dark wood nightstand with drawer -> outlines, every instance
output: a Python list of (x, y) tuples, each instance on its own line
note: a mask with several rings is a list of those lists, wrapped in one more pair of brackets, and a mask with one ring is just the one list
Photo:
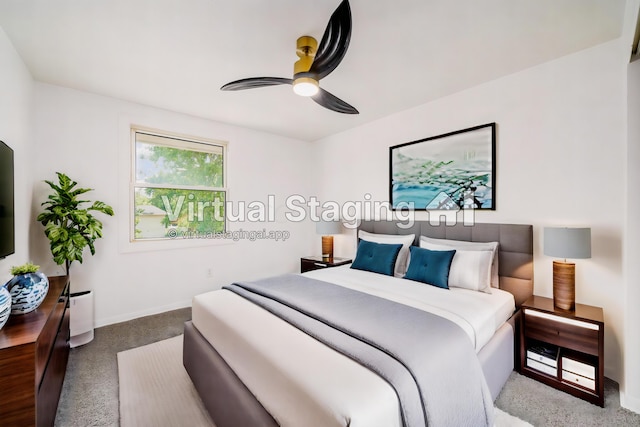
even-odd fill
[(520, 362), (519, 367), (522, 374), (600, 406), (604, 407), (604, 318), (602, 308), (579, 304), (576, 304), (575, 311), (567, 311), (554, 308), (553, 299), (533, 296), (522, 304), (522, 319), (520, 323)]
[(347, 264), (351, 264), (352, 260), (347, 258), (340, 258), (336, 257), (330, 258), (324, 258), (321, 256), (309, 256), (301, 258), (301, 273), (302, 273), (314, 270), (339, 266)]

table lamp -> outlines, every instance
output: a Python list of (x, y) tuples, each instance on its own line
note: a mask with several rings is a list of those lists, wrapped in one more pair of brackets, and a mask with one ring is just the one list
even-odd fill
[(591, 232), (590, 228), (544, 227), (544, 255), (563, 258), (565, 261), (553, 260), (553, 298), (555, 307), (564, 310), (575, 310), (575, 264), (571, 262), (567, 262), (566, 258), (575, 259), (584, 259), (591, 258)]
[(340, 234), (341, 230), (341, 223), (338, 221), (318, 221), (316, 224), (316, 233), (322, 235), (322, 257), (324, 258), (333, 259), (333, 234)]

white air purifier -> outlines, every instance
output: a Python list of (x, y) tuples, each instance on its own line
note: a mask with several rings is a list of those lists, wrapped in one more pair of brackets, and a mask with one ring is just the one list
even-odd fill
[(94, 339), (94, 314), (93, 291), (84, 291), (70, 294), (70, 347), (73, 348), (86, 344)]

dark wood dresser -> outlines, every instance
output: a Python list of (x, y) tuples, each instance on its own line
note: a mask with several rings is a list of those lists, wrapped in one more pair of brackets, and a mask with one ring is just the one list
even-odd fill
[(2, 392), (0, 407), (0, 424), (9, 426), (53, 426), (66, 369), (69, 352), (69, 281), (67, 276), (49, 277), (50, 287), (47, 296), (39, 308), (32, 312), (24, 315), (12, 315), (7, 323), (0, 331), (0, 388)]

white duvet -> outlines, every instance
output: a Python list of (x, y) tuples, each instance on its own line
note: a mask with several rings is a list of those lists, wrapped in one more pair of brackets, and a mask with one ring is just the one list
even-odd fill
[[(216, 349), (243, 382), (281, 426), (309, 426), (396, 427), (401, 425), (398, 401), (393, 388), (379, 376), (264, 310), (230, 291), (220, 290), (196, 296), (193, 301), (193, 324)], [(510, 317), (514, 310), (514, 300), (510, 293), (494, 288), (491, 294), (461, 289), (444, 290), (413, 281), (356, 270), (344, 266), (305, 273), (306, 276), (333, 283), (379, 296), (437, 314), (457, 323), (467, 334), (478, 352), (489, 340), (495, 331)]]

